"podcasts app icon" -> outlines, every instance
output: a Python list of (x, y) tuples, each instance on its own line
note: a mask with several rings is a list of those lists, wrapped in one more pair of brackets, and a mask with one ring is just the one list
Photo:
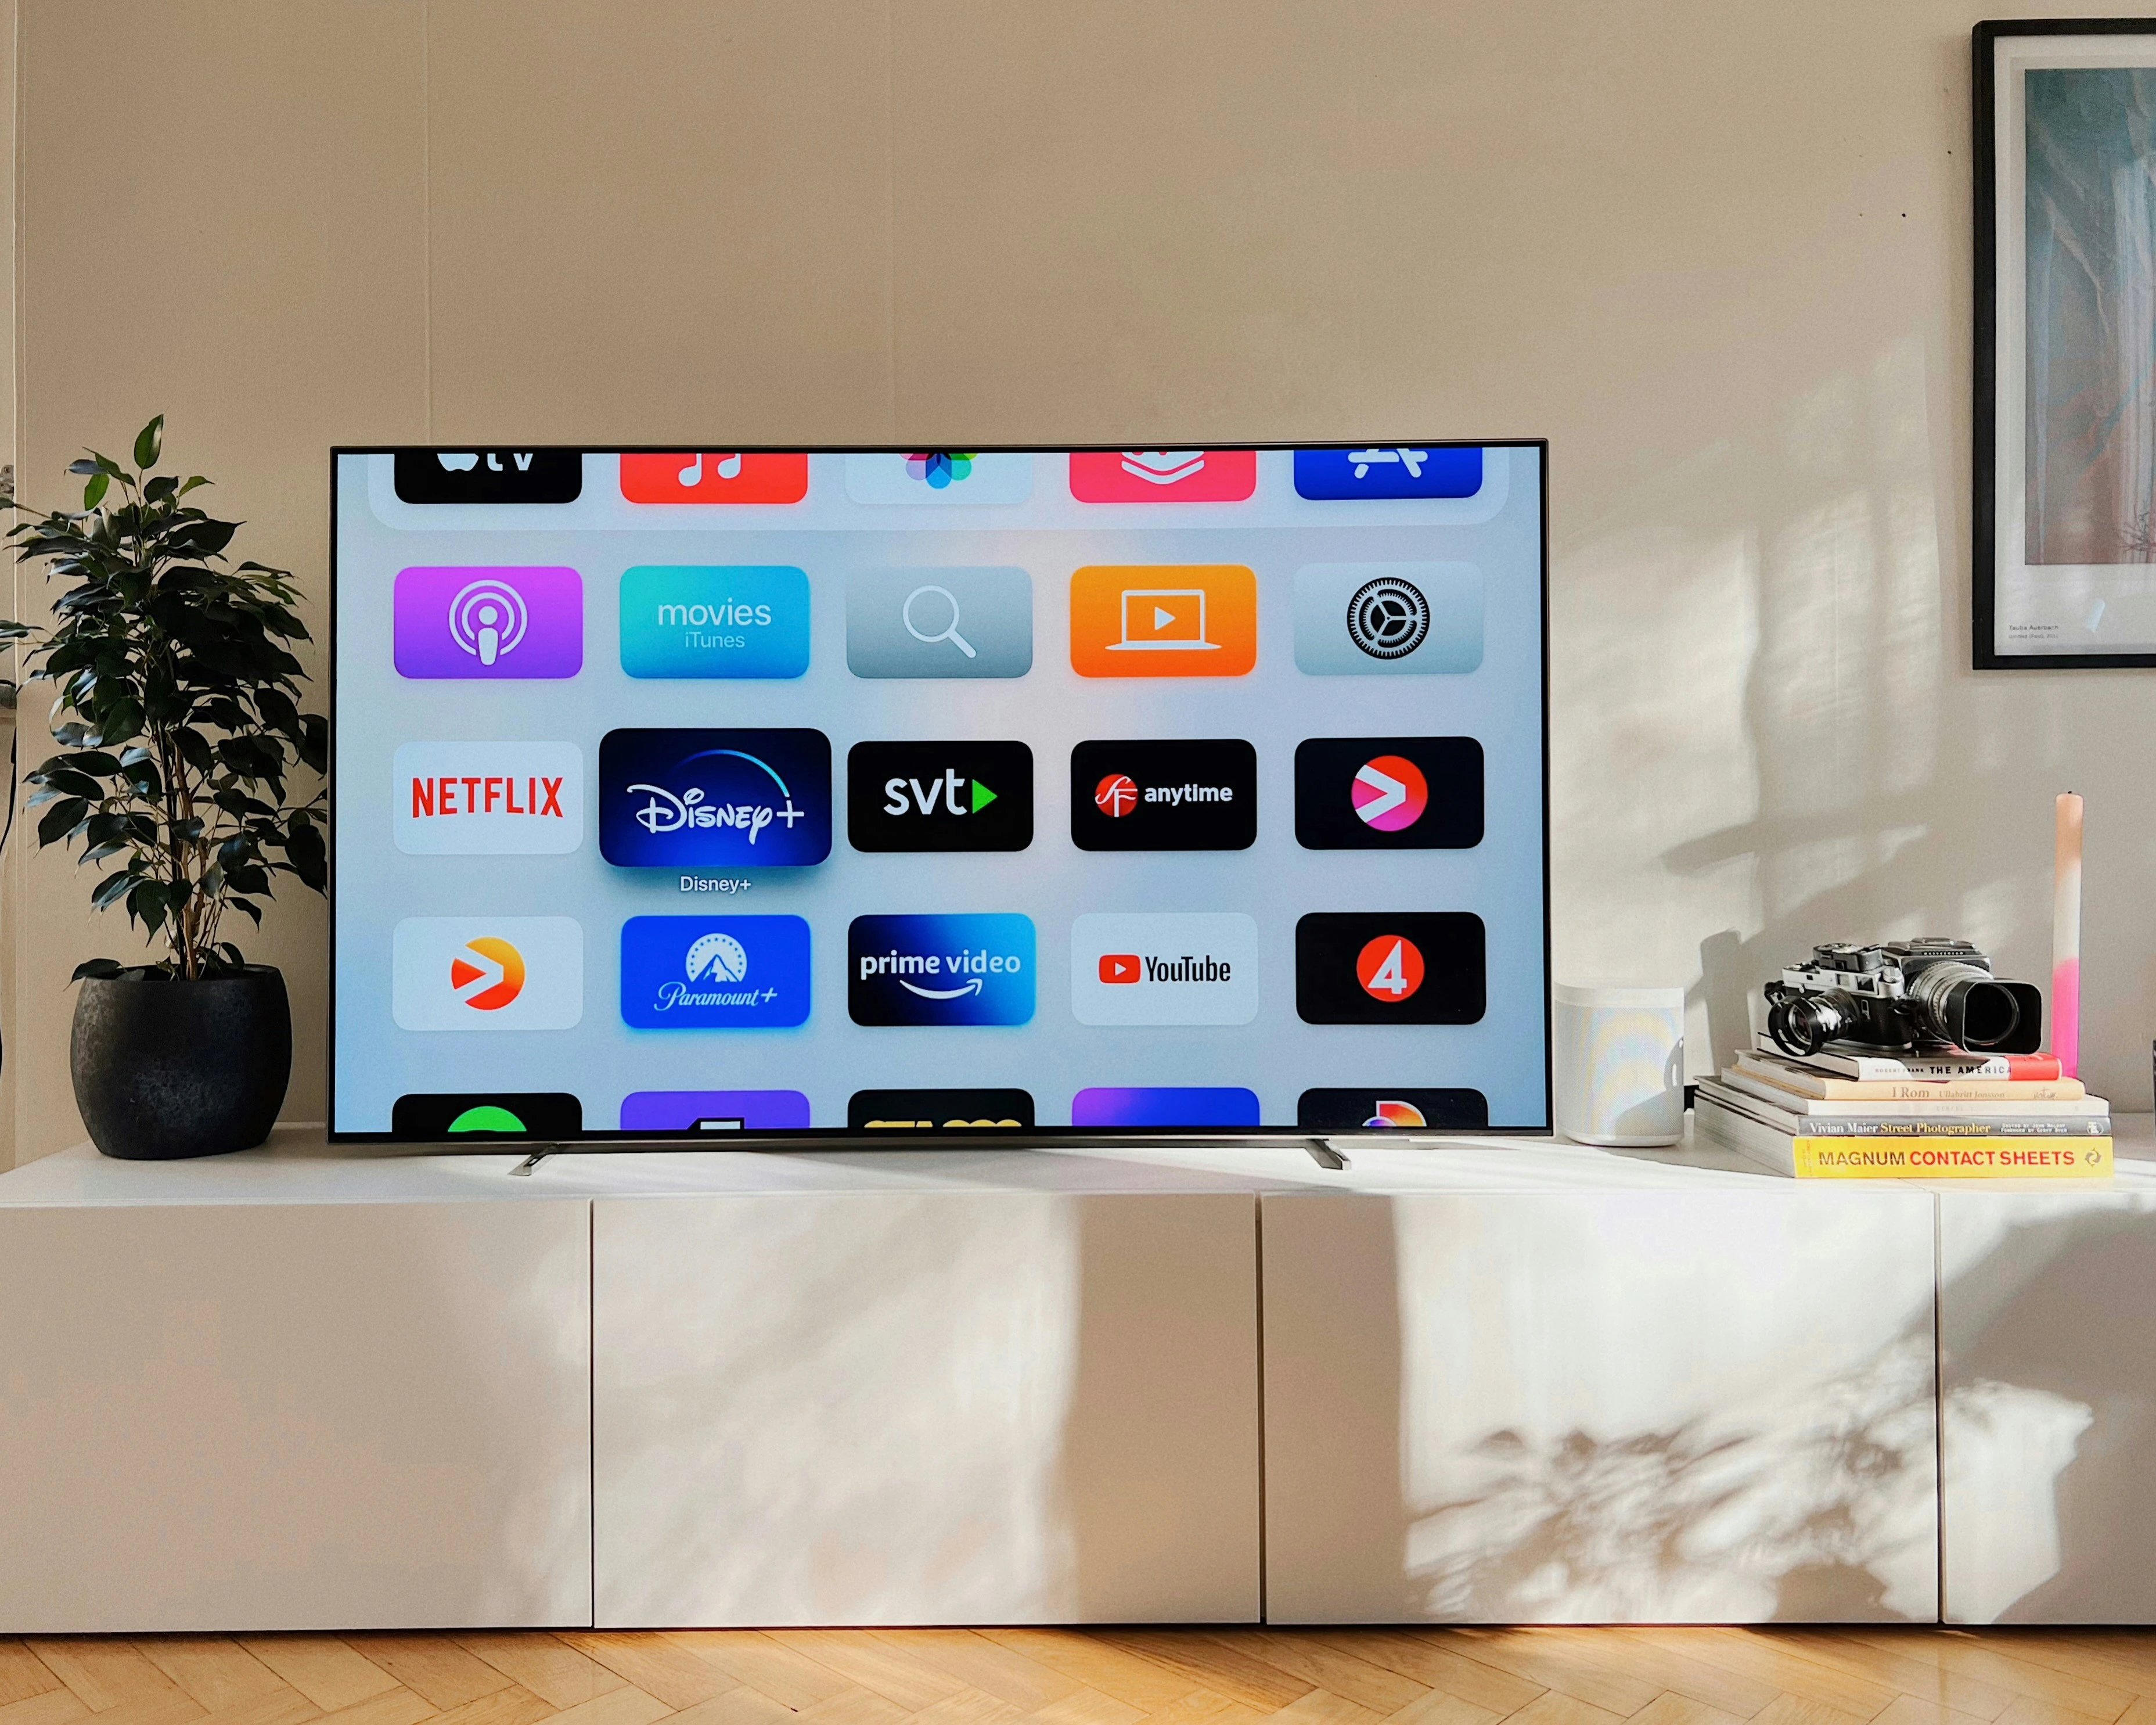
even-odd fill
[(547, 566), (445, 566), (405, 567), (395, 578), (393, 594), (393, 660), (398, 673), (406, 678), (532, 680), (574, 677), (583, 667), (583, 599), (581, 578), (574, 568)]

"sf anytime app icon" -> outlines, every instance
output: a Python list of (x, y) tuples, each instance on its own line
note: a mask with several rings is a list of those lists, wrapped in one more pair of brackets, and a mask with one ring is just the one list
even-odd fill
[(1309, 738), (1298, 745), (1295, 757), (1296, 834), (1303, 849), (1466, 849), (1481, 844), (1484, 829), (1484, 757), (1481, 743), (1471, 737)]
[(1071, 833), (1076, 847), (1092, 851), (1240, 850), (1251, 846), (1256, 835), (1256, 754), (1252, 744), (1239, 739), (1087, 741), (1073, 748), (1071, 774)]
[(1019, 742), (862, 742), (850, 750), (847, 761), (848, 837), (854, 849), (865, 852), (1014, 851), (1027, 849), (1033, 838), (1033, 758), (1029, 746)]
[(1306, 914), (1296, 928), (1296, 1010), (1306, 1023), (1348, 1024), (1466, 1024), (1480, 1021), (1486, 1006), (1486, 930), (1480, 916), (1466, 912), (1355, 912)]

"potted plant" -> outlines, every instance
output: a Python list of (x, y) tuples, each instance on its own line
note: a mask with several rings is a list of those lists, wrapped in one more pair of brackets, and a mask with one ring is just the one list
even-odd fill
[[(299, 708), (304, 671), (288, 645), (307, 639), (289, 572), (249, 562), (228, 566), (224, 554), (238, 528), (183, 501), (208, 480), (157, 474), (163, 420), (159, 415), (134, 440), (134, 472), (95, 451), (68, 469), (85, 479), (82, 510), (23, 521), (9, 531), (19, 557), (64, 582), (51, 628), (27, 653), (30, 670), (56, 685), (53, 734), (63, 748), (28, 776), (40, 845), (82, 841), (81, 862), (100, 867), (90, 902), (100, 911), (121, 906), (164, 956), (132, 965), (103, 957), (80, 965), (70, 1060), (75, 1098), (95, 1144), (107, 1156), (172, 1158), (250, 1147), (267, 1138), (290, 1080), (290, 1017), (282, 974), (245, 961), (226, 919), (235, 911), (258, 925), (277, 874), (325, 891), (324, 791), (295, 803), (286, 783), (295, 768), (326, 770), (326, 721)], [(6, 624), (0, 639), (34, 637), (23, 624)]]

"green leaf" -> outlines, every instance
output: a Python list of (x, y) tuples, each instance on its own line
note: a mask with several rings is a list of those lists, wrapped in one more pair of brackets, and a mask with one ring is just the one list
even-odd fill
[(116, 961), (106, 958), (86, 960), (77, 966), (71, 975), (70, 982), (77, 982), (90, 978), (109, 979), (122, 975), (123, 968)]
[(164, 416), (161, 414), (152, 418), (138, 434), (134, 443), (133, 455), (136, 468), (146, 470), (156, 465), (160, 455)]
[(64, 840), (89, 813), (89, 803), (80, 797), (64, 798), (52, 805), (40, 819), (38, 828), (38, 842), (42, 847)]
[(84, 492), (84, 507), (85, 511), (95, 509), (107, 493), (110, 483), (109, 476), (101, 472), (94, 475), (85, 484)]

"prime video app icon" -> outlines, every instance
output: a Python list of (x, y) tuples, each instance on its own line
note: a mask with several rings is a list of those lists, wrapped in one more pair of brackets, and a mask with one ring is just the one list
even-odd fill
[(605, 733), (599, 747), (600, 849), (607, 862), (625, 867), (703, 868), (798, 867), (820, 864), (830, 852), (832, 829), (830, 745), (824, 733), (813, 729), (620, 729)]
[(1035, 936), (1030, 918), (1010, 912), (955, 914), (864, 916), (852, 920), (848, 936), (849, 1012), (855, 1023), (870, 1026), (965, 1026), (1023, 1024), (1034, 1014)]
[(395, 578), (393, 600), (394, 665), (400, 675), (413, 679), (561, 679), (578, 675), (583, 660), (583, 593), (580, 577), (575, 568), (548, 566), (407, 567)]

